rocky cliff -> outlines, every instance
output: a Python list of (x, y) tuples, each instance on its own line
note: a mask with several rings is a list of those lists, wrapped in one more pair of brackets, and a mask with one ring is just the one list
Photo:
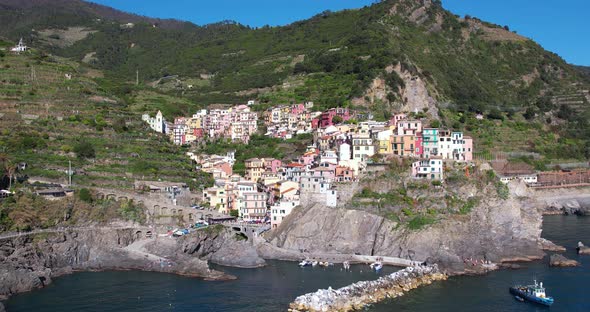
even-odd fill
[(272, 244), (283, 249), (297, 251), (305, 250), (311, 253), (336, 253), (387, 256), (406, 258), (437, 263), (448, 273), (467, 273), (480, 270), (467, 259), (488, 260), (494, 262), (537, 259), (544, 256), (543, 249), (551, 247), (551, 243), (541, 238), (542, 214), (550, 204), (561, 205), (571, 200), (572, 192), (580, 193), (579, 190), (552, 192), (531, 191), (522, 184), (515, 182), (510, 185), (510, 196), (506, 199), (501, 199), (491, 190), (473, 190), (483, 198), (469, 215), (444, 215), (434, 224), (419, 230), (412, 230), (394, 221), (376, 214), (358, 209), (340, 209), (330, 208), (319, 205), (296, 209), (269, 238)]
[[(13, 294), (39, 288), (51, 283), (55, 277), (76, 271), (103, 270), (127, 270), (131, 269), (162, 272), (186, 275), (208, 279), (230, 279), (234, 277), (208, 268), (207, 257), (200, 259), (205, 253), (197, 253), (198, 248), (183, 248), (185, 244), (189, 245), (192, 240), (203, 242), (211, 242), (205, 250), (212, 255), (210, 259), (223, 258), (224, 253), (219, 251), (222, 239), (228, 239), (223, 231), (214, 235), (208, 232), (204, 232), (183, 240), (166, 237), (146, 239), (141, 236), (142, 231), (135, 228), (118, 229), (110, 228), (94, 228), (42, 233), (0, 239), (0, 298), (6, 298)], [(249, 249), (243, 247), (234, 249), (236, 253)], [(252, 260), (248, 264), (257, 262)]]

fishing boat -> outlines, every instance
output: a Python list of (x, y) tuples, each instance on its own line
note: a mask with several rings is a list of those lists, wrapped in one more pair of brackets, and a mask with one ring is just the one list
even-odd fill
[(547, 306), (553, 305), (554, 299), (551, 297), (546, 296), (545, 289), (542, 282), (538, 284), (535, 279), (534, 285), (520, 286), (516, 286), (510, 287), (510, 293), (513, 295), (529, 301)]
[(299, 264), (300, 267), (303, 267), (308, 266), (312, 264), (311, 261), (307, 260), (302, 260)]

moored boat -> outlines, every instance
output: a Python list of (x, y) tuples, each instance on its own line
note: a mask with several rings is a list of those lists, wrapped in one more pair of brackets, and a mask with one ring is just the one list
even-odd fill
[(302, 260), (299, 264), (300, 267), (303, 267), (308, 266), (312, 264), (311, 261), (307, 260)]
[(551, 297), (546, 296), (545, 289), (542, 282), (538, 284), (535, 280), (534, 285), (520, 286), (521, 285), (510, 287), (510, 293), (516, 297), (520, 297), (522, 299), (529, 301), (547, 306), (553, 305), (554, 299)]
[(343, 263), (343, 267), (345, 270), (349, 270), (350, 268), (350, 263), (348, 261), (344, 261)]
[(375, 262), (371, 264), (370, 265), (371, 268), (376, 271), (380, 271), (382, 269), (383, 265), (380, 261), (376, 261), (378, 262)]

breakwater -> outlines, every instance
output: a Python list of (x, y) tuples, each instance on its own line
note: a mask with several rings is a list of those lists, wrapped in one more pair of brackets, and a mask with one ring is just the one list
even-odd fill
[(308, 311), (313, 312), (320, 311), (324, 312), (335, 311), (340, 312), (358, 310), (368, 305), (376, 303), (388, 298), (393, 298), (398, 297), (411, 290), (424, 285), (430, 285), (433, 281), (446, 280), (448, 276), (440, 272), (437, 265), (427, 266), (410, 267), (396, 272), (380, 278), (374, 281), (363, 281), (344, 287), (335, 290), (331, 288), (318, 290), (318, 291), (297, 297), (294, 302), (290, 304), (290, 312)]

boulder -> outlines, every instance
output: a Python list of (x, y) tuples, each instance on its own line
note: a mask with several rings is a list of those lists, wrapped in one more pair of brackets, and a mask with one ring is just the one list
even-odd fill
[(553, 267), (568, 267), (579, 266), (579, 264), (577, 261), (569, 259), (561, 255), (560, 255), (555, 254), (550, 256), (550, 266)]
[(590, 255), (590, 247), (585, 246), (581, 241), (579, 242), (578, 242), (576, 250), (578, 254), (585, 255)]
[(558, 252), (562, 252), (566, 251), (566, 248), (562, 246), (557, 245), (547, 239), (541, 238), (540, 241), (541, 246), (543, 250), (548, 251)]

